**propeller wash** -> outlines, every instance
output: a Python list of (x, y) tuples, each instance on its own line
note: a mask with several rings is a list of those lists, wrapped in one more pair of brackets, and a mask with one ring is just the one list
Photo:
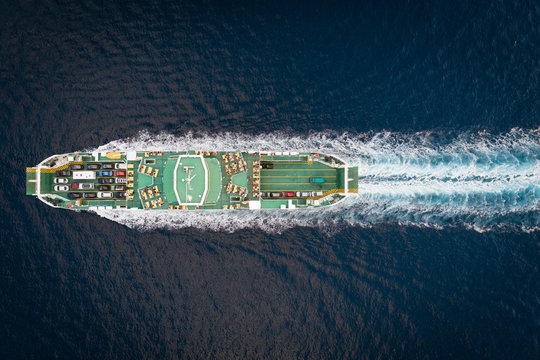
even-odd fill
[[(297, 226), (316, 227), (331, 233), (349, 225), (366, 227), (386, 223), (431, 227), (461, 226), (479, 231), (502, 230), (531, 232), (540, 229), (540, 129), (530, 130), (514, 129), (507, 133), (495, 135), (471, 132), (449, 135), (433, 132), (405, 134), (389, 132), (361, 134), (340, 134), (332, 132), (311, 133), (306, 136), (293, 136), (279, 132), (255, 136), (234, 133), (173, 135), (142, 133), (132, 138), (117, 140), (97, 148), (74, 154), (55, 155), (33, 168), (27, 168), (27, 194), (36, 195), (51, 206), (94, 211), (101, 216), (140, 230), (162, 228), (173, 229), (191, 227), (208, 230), (232, 232), (243, 228), (253, 228), (275, 233)], [(36, 172), (41, 178), (41, 188), (36, 190)], [(72, 178), (76, 175), (82, 177), (78, 182)], [(221, 174), (212, 179), (211, 173)], [(116, 206), (107, 206), (112, 200)]]

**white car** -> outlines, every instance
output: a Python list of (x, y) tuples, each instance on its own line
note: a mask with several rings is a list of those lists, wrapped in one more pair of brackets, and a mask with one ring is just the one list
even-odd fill
[(98, 198), (111, 198), (113, 197), (113, 193), (111, 192), (98, 192), (97, 195)]
[(321, 191), (313, 191), (312, 194), (312, 196), (322, 196), (323, 194), (323, 192)]
[(90, 190), (94, 189), (94, 184), (92, 183), (74, 183), (73, 185), (72, 183), (74, 189), (86, 190)]
[(67, 178), (54, 178), (53, 181), (56, 184), (67, 184), (69, 179)]
[(296, 192), (296, 197), (310, 197), (311, 195), (311, 193), (309, 192)]
[(127, 169), (127, 165), (124, 163), (116, 163), (115, 165), (115, 169)]
[(125, 184), (127, 183), (127, 179), (125, 178), (115, 178), (115, 183), (118, 184)]
[(60, 192), (65, 191), (69, 191), (69, 186), (67, 185), (55, 185), (54, 187), (54, 191)]

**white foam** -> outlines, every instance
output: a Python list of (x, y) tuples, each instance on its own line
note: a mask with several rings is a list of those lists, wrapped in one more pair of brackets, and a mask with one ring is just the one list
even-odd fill
[(499, 229), (519, 229), (523, 231), (534, 231), (540, 227), (540, 129), (532, 130), (514, 129), (508, 133), (497, 135), (485, 133), (463, 133), (453, 136), (444, 136), (431, 132), (405, 134), (386, 132), (371, 134), (341, 134), (325, 132), (294, 136), (279, 132), (254, 136), (233, 133), (213, 134), (188, 133), (180, 137), (165, 133), (155, 134), (144, 132), (132, 138), (117, 140), (90, 151), (185, 150), (315, 151), (335, 155), (359, 167), (359, 193), (332, 207), (313, 210), (284, 211), (276, 210), (230, 211), (148, 211), (142, 210), (116, 211), (98, 210), (99, 215), (141, 230), (160, 228), (176, 229), (186, 227), (194, 227), (207, 230), (232, 232), (244, 228), (254, 228), (269, 232), (280, 232), (295, 226), (317, 227), (329, 232), (339, 229), (343, 224), (370, 226), (383, 222), (432, 227), (436, 228), (459, 225), (480, 231)]

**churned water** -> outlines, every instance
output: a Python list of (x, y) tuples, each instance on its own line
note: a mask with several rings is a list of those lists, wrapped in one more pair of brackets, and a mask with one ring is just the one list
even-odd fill
[(160, 150), (209, 150), (312, 151), (334, 154), (359, 168), (359, 191), (334, 207), (294, 211), (268, 210), (241, 212), (223, 210), (183, 212), (133, 210), (129, 211), (100, 210), (97, 214), (135, 228), (143, 229), (196, 227), (203, 230), (232, 231), (244, 228), (255, 228), (270, 232), (279, 232), (295, 226), (314, 226), (331, 233), (344, 224), (370, 226), (385, 222), (397, 224), (436, 227), (459, 225), (477, 230), (508, 230), (529, 231), (538, 230), (540, 222), (540, 130), (513, 129), (510, 133), (494, 135), (487, 133), (464, 133), (442, 138), (434, 132), (422, 132), (407, 135), (389, 132), (357, 135), (328, 132), (292, 137), (282, 133), (272, 133), (255, 136), (247, 136), (234, 133), (175, 136), (163, 133), (154, 135), (143, 133), (133, 138), (114, 141), (95, 149), (99, 151)]

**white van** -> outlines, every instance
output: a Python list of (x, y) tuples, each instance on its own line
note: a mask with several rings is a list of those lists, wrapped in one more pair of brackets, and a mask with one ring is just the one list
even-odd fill
[(96, 179), (96, 172), (94, 171), (73, 171), (73, 179), (76, 180), (91, 180)]

